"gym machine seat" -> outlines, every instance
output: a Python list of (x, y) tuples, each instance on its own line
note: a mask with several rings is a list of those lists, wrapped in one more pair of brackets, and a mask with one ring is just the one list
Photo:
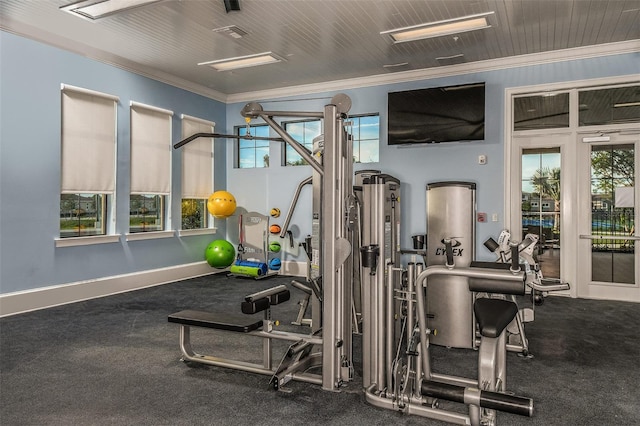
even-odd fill
[(516, 304), (510, 301), (502, 299), (482, 298), (478, 298), (474, 304), (474, 311), (479, 328), (480, 334), (484, 337), (498, 338), (504, 329), (508, 326), (518, 313), (518, 309)]

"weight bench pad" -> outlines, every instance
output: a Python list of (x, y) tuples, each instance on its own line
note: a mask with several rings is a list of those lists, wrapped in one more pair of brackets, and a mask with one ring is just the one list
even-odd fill
[(206, 312), (191, 310), (184, 310), (168, 316), (168, 322), (176, 323), (185, 325), (246, 333), (261, 328), (263, 324), (262, 320), (248, 322), (249, 318), (243, 315), (238, 315)]
[(510, 301), (502, 299), (480, 298), (474, 302), (474, 311), (479, 327), (481, 335), (486, 337), (493, 338), (497, 338), (515, 317), (518, 313), (518, 309), (516, 304)]
[(268, 297), (262, 297), (264, 298), (257, 299), (251, 302), (245, 301), (241, 302), (241, 310), (243, 314), (254, 314), (258, 312), (263, 311), (270, 308), (270, 301)]
[(288, 290), (284, 290), (277, 293), (273, 294), (269, 296), (269, 301), (271, 305), (276, 305), (287, 301), (290, 300), (290, 291)]

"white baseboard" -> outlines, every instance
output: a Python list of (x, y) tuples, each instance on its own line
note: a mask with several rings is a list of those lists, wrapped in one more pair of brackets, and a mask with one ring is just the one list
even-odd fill
[(212, 274), (220, 271), (213, 270), (206, 262), (202, 261), (188, 264), (95, 279), (66, 284), (4, 294), (0, 295), (0, 317), (12, 315), (91, 299), (173, 282), (194, 277)]
[[(221, 270), (213, 270), (206, 262), (202, 261), (188, 264), (101, 278), (10, 293), (0, 295), (0, 317), (8, 316), (106, 296), (159, 285), (200, 276), (208, 275), (221, 272)], [(284, 261), (278, 274), (306, 277), (307, 262)]]

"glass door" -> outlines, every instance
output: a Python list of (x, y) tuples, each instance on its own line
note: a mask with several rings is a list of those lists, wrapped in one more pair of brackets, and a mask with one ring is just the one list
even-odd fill
[(570, 132), (563, 133), (552, 130), (547, 130), (534, 135), (517, 135), (512, 139), (511, 172), (512, 178), (509, 191), (511, 195), (509, 227), (513, 240), (522, 240), (529, 234), (538, 235), (538, 242), (534, 252), (534, 258), (541, 271), (544, 278), (571, 282), (575, 281), (575, 251), (571, 248), (576, 236), (573, 226), (573, 217), (575, 213), (574, 191), (575, 179), (575, 168), (572, 161), (575, 156), (573, 136)]
[(589, 166), (582, 169), (586, 179), (582, 179), (581, 198), (589, 203), (581, 220), (579, 250), (581, 258), (588, 260), (589, 266), (583, 268), (578, 295), (585, 297), (640, 301), (639, 273), (640, 265), (638, 250), (639, 233), (636, 227), (638, 219), (638, 170), (640, 147), (640, 136), (618, 132), (607, 134), (585, 134), (578, 136), (586, 154), (582, 156)]
[(561, 155), (560, 146), (550, 148), (537, 148), (523, 149), (521, 157), (521, 200), (522, 240), (529, 234), (537, 235), (539, 239), (536, 250), (537, 260), (544, 277), (560, 279), (561, 223), (560, 219), (561, 171)]

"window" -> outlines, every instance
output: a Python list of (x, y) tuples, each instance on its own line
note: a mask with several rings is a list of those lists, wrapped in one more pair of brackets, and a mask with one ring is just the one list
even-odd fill
[(513, 131), (532, 130), (555, 128), (569, 128), (569, 93), (546, 93), (541, 95), (517, 97), (513, 99)]
[[(206, 206), (208, 197), (213, 191), (213, 155), (214, 143), (212, 138), (198, 138), (182, 147), (182, 189), (181, 212), (181, 230), (208, 228), (209, 218)], [(214, 129), (214, 123), (193, 117), (182, 115), (182, 137), (186, 138), (197, 133), (212, 133)]]
[(622, 87), (584, 90), (579, 92), (579, 125), (582, 126), (616, 124), (633, 123), (640, 121), (640, 85)]
[(115, 188), (116, 150), (116, 112), (118, 97), (71, 86), (62, 85), (61, 187), (60, 208), (60, 238), (102, 235), (107, 234), (106, 219), (108, 202), (113, 199)]
[(380, 133), (379, 118), (379, 114), (371, 115), (355, 116), (348, 118), (353, 124), (347, 129), (353, 137), (353, 150), (354, 162), (359, 163), (368, 163), (379, 162), (379, 137)]
[[(264, 168), (269, 166), (269, 141), (265, 140), (247, 139), (238, 139), (237, 151), (238, 155), (236, 164), (238, 168)], [(253, 125), (249, 126), (250, 130), (250, 135), (256, 137), (269, 137), (269, 126), (265, 124), (263, 125)], [(244, 136), (248, 135), (246, 126), (236, 127), (236, 134), (240, 136)]]
[(521, 210), (523, 237), (527, 234), (534, 234), (539, 236), (539, 248), (558, 250), (554, 256), (548, 257), (553, 251), (547, 252), (547, 257), (542, 261), (541, 266), (544, 275), (548, 278), (560, 276), (560, 264), (559, 259), (561, 224), (560, 218), (561, 212), (560, 207), (561, 193), (561, 154), (560, 147), (552, 148), (527, 148), (522, 150), (521, 161), (521, 190), (523, 194), (527, 194), (528, 201), (522, 201)]
[[(284, 123), (284, 129), (293, 138), (308, 149), (311, 152), (313, 152), (313, 139), (321, 134), (321, 120), (306, 120), (304, 121), (296, 121)], [(285, 144), (284, 159), (284, 164), (288, 166), (303, 165), (309, 164), (288, 144)]]
[[(380, 133), (379, 118), (379, 114), (373, 114), (369, 115), (360, 115), (348, 117), (346, 131), (351, 134), (353, 141), (353, 157), (355, 163), (366, 163), (379, 162), (379, 137)], [(285, 123), (284, 128), (294, 139), (302, 144), (313, 152), (313, 139), (321, 134), (322, 130), (322, 124), (321, 120), (310, 120), (308, 121), (297, 121)], [(305, 160), (290, 146), (286, 145), (284, 165), (298, 165), (307, 164)]]
[(129, 233), (156, 231), (161, 231), (165, 229), (165, 208), (166, 198), (170, 194), (171, 146), (171, 128), (172, 112), (158, 108), (131, 102), (131, 184)]
[(70, 237), (104, 235), (107, 232), (104, 219), (106, 208), (106, 194), (89, 193), (85, 194), (81, 193), (68, 194), (62, 193), (60, 201), (60, 238)]
[(164, 228), (164, 201), (165, 197), (163, 195), (145, 194), (130, 194), (130, 222), (129, 233), (157, 231), (162, 231)]

